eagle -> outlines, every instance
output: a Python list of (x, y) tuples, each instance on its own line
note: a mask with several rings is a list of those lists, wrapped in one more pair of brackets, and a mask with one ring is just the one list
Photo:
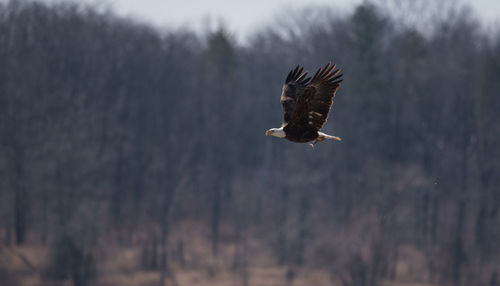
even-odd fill
[(328, 115), (332, 105), (334, 96), (342, 81), (343, 74), (339, 74), (340, 69), (336, 69), (336, 64), (329, 63), (324, 67), (319, 69), (313, 77), (308, 77), (303, 67), (299, 66), (289, 72), (285, 81), (280, 99), (283, 111), (283, 120), (281, 128), (272, 128), (266, 131), (266, 136), (273, 136), (286, 139), (293, 142), (304, 143), (314, 141), (310, 144), (313, 148), (317, 142), (321, 142), (326, 139), (341, 140), (339, 137), (326, 134), (320, 131), (327, 120)]

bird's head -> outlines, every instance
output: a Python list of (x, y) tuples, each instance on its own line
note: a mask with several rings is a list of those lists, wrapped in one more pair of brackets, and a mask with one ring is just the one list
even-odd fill
[(281, 138), (284, 138), (286, 136), (284, 131), (282, 127), (280, 128), (272, 128), (266, 131), (266, 136), (273, 136)]

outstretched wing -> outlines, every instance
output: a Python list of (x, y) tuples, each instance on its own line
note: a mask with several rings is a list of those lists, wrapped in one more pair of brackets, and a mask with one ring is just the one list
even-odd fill
[(332, 65), (329, 62), (324, 68), (320, 68), (313, 77), (311, 81), (304, 89), (297, 100), (295, 109), (289, 124), (295, 124), (306, 125), (318, 131), (322, 128), (326, 121), (333, 102), (333, 98), (343, 79), (341, 79), (343, 74), (338, 74), (340, 70), (339, 69), (335, 69), (336, 65)]
[(290, 71), (286, 79), (283, 87), (281, 96), (280, 100), (282, 105), (283, 111), (283, 119), (282, 126), (287, 125), (290, 120), (295, 109), (297, 100), (299, 96), (303, 91), (307, 84), (311, 78), (310, 77), (306, 78), (308, 72), (304, 72), (303, 67), (297, 66), (296, 68)]

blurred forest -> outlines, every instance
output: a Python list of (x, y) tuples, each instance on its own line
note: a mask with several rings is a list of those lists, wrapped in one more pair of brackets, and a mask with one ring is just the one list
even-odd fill
[[(393, 1), (365, 2), (347, 14), (328, 8), (313, 8), (277, 14), (279, 20), (256, 32), (242, 45), (223, 27), (200, 34), (186, 29), (164, 30), (120, 16), (106, 10), (74, 4), (45, 4), (28, 1), (0, 2), (0, 285), (310, 285), (357, 286), (405, 285), (500, 286), (500, 26), (486, 28), (467, 7), (428, 1)], [(341, 136), (342, 142), (319, 143), (315, 148), (264, 136), (265, 129), (281, 125), (280, 90), (287, 72), (299, 63), (312, 72), (332, 60), (343, 69), (344, 79), (324, 132)]]

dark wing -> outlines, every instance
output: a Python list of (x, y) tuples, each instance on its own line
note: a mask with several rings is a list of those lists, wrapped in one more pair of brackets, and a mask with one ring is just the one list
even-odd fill
[(304, 72), (303, 67), (297, 66), (295, 69), (290, 71), (286, 79), (283, 87), (281, 96), (280, 100), (282, 105), (283, 111), (283, 119), (282, 126), (285, 126), (290, 120), (295, 109), (297, 99), (304, 89), (311, 78), (310, 77), (306, 78), (308, 72)]
[(324, 68), (320, 68), (313, 77), (311, 81), (300, 95), (296, 103), (296, 107), (292, 115), (290, 122), (290, 124), (301, 124), (314, 128), (317, 132), (322, 128), (326, 121), (333, 102), (333, 98), (343, 79), (341, 79), (342, 74), (338, 74), (340, 70), (339, 69), (335, 69), (336, 65), (332, 65), (329, 62)]

